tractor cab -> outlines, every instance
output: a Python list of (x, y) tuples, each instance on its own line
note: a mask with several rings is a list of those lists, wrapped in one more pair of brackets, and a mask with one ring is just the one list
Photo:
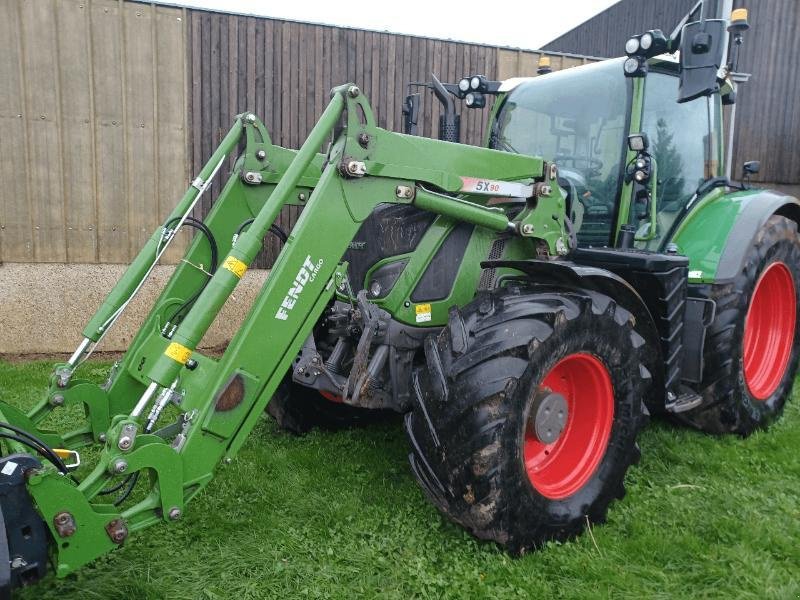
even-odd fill
[[(699, 0), (669, 36), (656, 29), (630, 38), (624, 46), (625, 56), (555, 72), (543, 67), (536, 77), (517, 77), (499, 83), (474, 74), (455, 83), (442, 83), (433, 75), (431, 83), (410, 85), (429, 87), (443, 105), (439, 138), (458, 142), (460, 118), (455, 112), (453, 98), (462, 99), (466, 108), (484, 108), (488, 94), (497, 97), (491, 113), (486, 144), (493, 149), (542, 158), (558, 168), (558, 181), (566, 197), (567, 218), (579, 246), (633, 248), (657, 252), (667, 252), (680, 224), (697, 202), (717, 187), (744, 188), (730, 181), (723, 168), (722, 105), (735, 103), (735, 82), (747, 81), (747, 76), (736, 71), (743, 32), (748, 28), (746, 9), (736, 9), (730, 19), (709, 18), (703, 0)], [(415, 134), (420, 94), (410, 94), (404, 103), (405, 133)], [(729, 44), (730, 61), (724, 61)]]
[[(618, 233), (624, 226), (632, 232), (635, 247), (662, 251), (671, 230), (702, 184), (722, 175), (721, 104), (719, 91), (681, 103), (676, 101), (680, 85), (680, 64), (668, 56), (647, 60), (648, 77), (629, 77), (623, 72), (624, 58), (603, 61), (531, 78), (518, 78), (504, 83), (490, 129), (489, 148), (538, 156), (559, 165), (559, 182), (567, 194), (568, 214), (581, 246), (612, 246), (617, 243)], [(627, 143), (633, 135), (634, 145)]]

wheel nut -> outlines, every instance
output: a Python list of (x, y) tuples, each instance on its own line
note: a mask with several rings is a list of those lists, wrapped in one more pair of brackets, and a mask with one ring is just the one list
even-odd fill
[(113, 471), (118, 474), (125, 472), (129, 466), (125, 460), (116, 460), (113, 465)]

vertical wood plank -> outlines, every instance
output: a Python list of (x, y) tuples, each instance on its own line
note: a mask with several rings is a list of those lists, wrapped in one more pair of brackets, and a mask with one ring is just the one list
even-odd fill
[(155, 83), (153, 75), (154, 46), (152, 36), (153, 25), (151, 12), (146, 5), (126, 3), (122, 5), (125, 73), (124, 83), (127, 171), (127, 188), (129, 211), (129, 258), (135, 256), (157, 226), (158, 207), (156, 201), (156, 190), (152, 167), (155, 161), (155, 148), (153, 132), (155, 128)]
[(28, 262), (34, 259), (30, 205), (28, 198), (28, 169), (26, 124), (28, 115), (24, 100), (25, 81), (23, 63), (23, 49), (21, 35), (20, 1), (0, 2), (0, 54), (3, 58), (0, 62), (0, 105), (0, 141), (3, 147), (3, 157), (0, 161), (0, 179), (4, 183), (0, 188), (0, 260), (15, 262)]
[[(201, 156), (199, 139), (193, 139), (204, 134), (200, 129), (199, 115), (202, 90), (200, 83), (186, 73), (187, 65), (192, 74), (199, 70), (197, 62), (185, 60), (184, 34), (188, 43), (191, 30), (191, 47), (195, 46), (195, 32), (199, 32), (198, 23), (185, 22), (183, 14), (173, 9), (157, 6), (155, 10), (156, 53), (158, 60), (155, 71), (156, 107), (157, 121), (155, 125), (157, 142), (156, 147), (156, 160), (158, 164), (158, 175), (155, 192), (159, 200), (158, 224), (165, 220), (189, 185), (185, 163), (190, 162), (186, 137), (195, 141), (191, 146), (198, 159), (198, 163), (206, 158)], [(186, 232), (180, 235), (169, 248), (162, 262), (176, 262), (181, 258), (190, 234)], [(191, 86), (192, 103), (198, 115), (187, 115), (187, 86)], [(187, 135), (187, 122), (192, 122), (197, 128)]]
[(94, 182), (95, 163), (93, 153), (93, 145), (91, 77), (88, 13), (84, 3), (79, 0), (58, 0), (56, 8), (60, 34), (58, 38), (62, 146), (64, 207), (66, 226), (67, 261), (75, 263), (90, 263), (96, 261), (97, 239), (94, 225), (96, 205)]
[(125, 151), (122, 77), (120, 72), (122, 61), (122, 45), (119, 22), (121, 17), (118, 3), (107, 0), (96, 0), (91, 3), (91, 34), (93, 41), (95, 116), (95, 139), (97, 172), (98, 218), (97, 229), (99, 262), (124, 263), (128, 261), (127, 226), (127, 199), (125, 195)]
[(28, 147), (30, 199), (32, 212), (34, 255), (38, 262), (62, 262), (66, 260), (66, 249), (64, 203), (60, 154), (61, 148), (58, 62), (52, 60), (57, 51), (55, 36), (57, 27), (54, 3), (50, 1), (22, 4), (22, 23), (23, 67), (25, 74), (25, 98), (28, 116)]

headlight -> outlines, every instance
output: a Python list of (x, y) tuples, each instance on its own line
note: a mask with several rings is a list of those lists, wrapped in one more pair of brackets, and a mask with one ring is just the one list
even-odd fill
[(373, 280), (370, 285), (370, 294), (374, 297), (379, 297), (382, 290), (382, 288), (380, 284), (377, 280)]
[(635, 165), (637, 169), (644, 169), (646, 165), (646, 164), (645, 160), (640, 158), (636, 161)]
[(475, 103), (476, 98), (475, 94), (470, 92), (470, 93), (466, 94), (465, 98), (465, 102), (468, 107), (472, 107)]
[(470, 86), (470, 82), (468, 78), (464, 78), (459, 81), (458, 86), (459, 90), (462, 92), (467, 92)]
[(639, 49), (640, 47), (640, 42), (638, 38), (634, 37), (627, 40), (625, 46), (625, 50), (628, 55), (635, 54)]
[(653, 35), (649, 32), (642, 35), (639, 41), (639, 46), (640, 44), (641, 49), (646, 51), (652, 46), (653, 40)]
[(647, 173), (641, 170), (637, 170), (634, 174), (634, 179), (638, 182), (642, 182), (647, 179)]
[(478, 90), (481, 86), (481, 78), (478, 76), (473, 76), (470, 81), (470, 86), (472, 90)]
[(626, 74), (631, 74), (635, 73), (639, 68), (639, 60), (633, 57), (629, 57), (624, 63), (623, 68)]

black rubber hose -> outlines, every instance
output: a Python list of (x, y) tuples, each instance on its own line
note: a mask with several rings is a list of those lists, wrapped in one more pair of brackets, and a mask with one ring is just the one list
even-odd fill
[(128, 481), (128, 486), (121, 495), (113, 503), (114, 506), (118, 506), (121, 504), (129, 497), (138, 481), (140, 473), (140, 471), (137, 471), (129, 476), (125, 481)]
[(21, 436), (5, 432), (0, 432), (0, 438), (12, 440), (22, 444), (34, 450), (46, 458), (64, 474), (68, 474), (69, 472), (61, 459), (57, 455), (48, 453), (45, 448), (39, 447), (31, 441)]
[(108, 495), (114, 493), (118, 491), (128, 483), (133, 474), (131, 474), (117, 484), (111, 487), (103, 489), (97, 493), (99, 495)]
[(37, 437), (22, 429), (5, 422), (0, 422), (0, 426), (28, 439), (23, 439), (17, 436), (0, 432), (0, 437), (5, 437), (17, 441), (37, 450), (38, 452), (49, 459), (62, 473), (66, 474), (69, 472), (64, 462), (55, 453), (50, 447)]
[[(209, 273), (213, 275), (216, 271), (218, 267), (218, 247), (215, 239), (211, 231), (203, 222), (191, 217), (187, 217), (184, 223), (200, 231), (206, 238), (209, 243), (211, 254)], [(205, 288), (210, 278), (210, 276), (202, 285), (198, 291), (178, 307), (168, 320), (169, 322), (173, 322), (181, 313), (193, 304)], [(180, 218), (174, 218), (166, 223), (164, 227), (169, 228), (172, 224), (180, 222)]]
[[(209, 228), (201, 221), (192, 217), (187, 217), (183, 224), (188, 225), (202, 232), (208, 241), (211, 249), (211, 264), (209, 272), (213, 274), (216, 270), (218, 263), (218, 247), (215, 239)], [(180, 218), (174, 218), (166, 223), (164, 227), (169, 228), (172, 224), (180, 222)]]
[[(288, 236), (284, 230), (280, 226), (276, 224), (272, 224), (268, 230), (278, 237), (284, 244), (287, 240)], [(254, 222), (255, 218), (251, 218), (244, 221), (238, 228), (236, 232), (237, 237), (242, 234), (243, 230), (248, 226)]]

